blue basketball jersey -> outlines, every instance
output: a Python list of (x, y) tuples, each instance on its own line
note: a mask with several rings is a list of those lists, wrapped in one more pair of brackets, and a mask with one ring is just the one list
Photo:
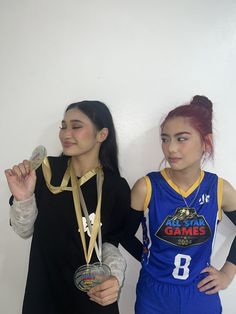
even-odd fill
[(208, 172), (201, 171), (201, 176), (192, 186), (189, 190), (185, 192), (180, 190), (168, 177), (165, 169), (160, 172), (153, 172), (148, 174), (145, 178), (147, 185), (147, 194), (145, 202), (145, 210), (147, 207), (143, 223), (143, 248), (142, 268), (158, 281), (174, 284), (184, 285), (188, 285), (194, 282), (198, 282), (202, 277), (201, 272), (204, 268), (210, 265), (210, 261), (217, 225), (221, 217), (221, 208), (223, 180), (216, 175)]

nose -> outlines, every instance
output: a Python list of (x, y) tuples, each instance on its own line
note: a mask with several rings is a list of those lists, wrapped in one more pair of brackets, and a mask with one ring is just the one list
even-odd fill
[(60, 137), (64, 138), (65, 139), (70, 138), (72, 135), (71, 136), (72, 132), (72, 128), (66, 127), (68, 128), (62, 129), (60, 131)]
[(177, 152), (178, 149), (177, 144), (175, 141), (171, 140), (169, 144), (168, 149), (170, 153), (173, 153)]

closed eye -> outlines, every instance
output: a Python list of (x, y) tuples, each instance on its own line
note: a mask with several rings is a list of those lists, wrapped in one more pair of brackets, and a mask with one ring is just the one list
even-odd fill
[(78, 129), (82, 128), (82, 126), (72, 126), (72, 129)]
[[(82, 125), (73, 125), (72, 124), (71, 129), (79, 129), (83, 127)], [(63, 124), (59, 127), (61, 130), (65, 130), (69, 127), (67, 125)]]
[(166, 143), (170, 140), (169, 139), (165, 137), (161, 137), (161, 138), (162, 143)]

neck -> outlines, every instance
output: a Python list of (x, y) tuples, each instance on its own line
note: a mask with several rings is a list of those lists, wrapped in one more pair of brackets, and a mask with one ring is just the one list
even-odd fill
[(168, 168), (168, 172), (167, 173), (170, 178), (181, 190), (186, 191), (195, 183), (200, 176), (201, 171), (200, 167), (196, 167), (196, 168), (180, 170), (175, 170), (171, 168)]
[(76, 176), (81, 177), (87, 173), (89, 171), (95, 168), (100, 165), (100, 163), (98, 157), (88, 158), (86, 155), (86, 158), (72, 156), (71, 160)]

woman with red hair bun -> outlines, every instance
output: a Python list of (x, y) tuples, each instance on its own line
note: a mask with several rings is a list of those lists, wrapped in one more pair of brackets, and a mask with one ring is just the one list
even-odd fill
[[(160, 129), (164, 159), (169, 166), (158, 172), (151, 172), (137, 181), (132, 189), (130, 214), (128, 223), (129, 229), (123, 244), (135, 257), (141, 259), (142, 265), (137, 286), (137, 297), (135, 307), (135, 314), (200, 314), (218, 314), (223, 312), (218, 292), (228, 286), (234, 277), (236, 270), (236, 240), (233, 241), (228, 257), (222, 268), (218, 270), (211, 265), (211, 255), (217, 227), (222, 215), (222, 209), (235, 225), (236, 223), (236, 192), (230, 183), (215, 174), (201, 170), (206, 158), (213, 158), (212, 115), (212, 103), (207, 97), (195, 95), (190, 103), (177, 107), (168, 113), (161, 125)], [(132, 238), (138, 227), (142, 220), (143, 232), (143, 243), (142, 248), (132, 245)]]

